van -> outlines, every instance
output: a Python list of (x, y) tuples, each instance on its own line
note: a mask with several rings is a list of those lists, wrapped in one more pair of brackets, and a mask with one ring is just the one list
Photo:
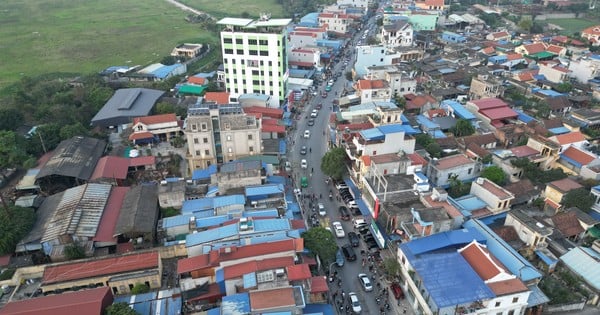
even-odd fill
[(353, 225), (355, 229), (356, 229), (367, 224), (365, 220), (361, 218), (358, 218), (353, 220)]

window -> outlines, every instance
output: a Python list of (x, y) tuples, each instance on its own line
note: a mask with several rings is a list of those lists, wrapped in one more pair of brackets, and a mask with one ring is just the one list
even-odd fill
[(514, 310), (510, 310), (508, 313), (508, 315), (514, 315), (515, 313), (515, 311)]
[(232, 39), (230, 38), (224, 38), (223, 41), (225, 44), (230, 44), (232, 43)]
[(252, 134), (248, 134), (248, 140), (253, 140), (253, 135)]
[(192, 124), (191, 126), (192, 130), (197, 130), (197, 125), (196, 124)]
[(194, 142), (195, 144), (199, 144), (199, 142), (198, 138), (194, 138)]
[(258, 76), (259, 75), (259, 71), (257, 70), (252, 70), (252, 75), (254, 76)]
[(253, 39), (249, 39), (248, 42), (249, 45), (255, 45), (257, 44), (257, 40)]
[(243, 44), (243, 39), (241, 38), (237, 38), (236, 40), (236, 44)]
[(201, 154), (200, 155), (200, 150), (196, 150), (195, 153), (196, 156), (200, 156)]
[(470, 168), (468, 170), (468, 174), (471, 174), (473, 170), (474, 169)]
[(224, 128), (226, 129), (230, 129), (231, 127), (230, 123), (229, 122), (225, 122), (227, 123), (224, 123)]
[(224, 49), (224, 53), (227, 54), (233, 54), (233, 49)]
[(253, 146), (249, 146), (249, 150), (248, 148), (249, 152), (254, 152)]
[(228, 147), (228, 153), (232, 153), (233, 151), (232, 147)]
[(207, 130), (207, 124), (206, 123), (202, 123), (201, 126), (201, 130)]
[(204, 137), (206, 138), (203, 138), (203, 143), (206, 143), (204, 144), (208, 143), (208, 138)]
[(272, 61), (268, 61), (268, 66), (271, 67), (272, 65)]
[(266, 40), (259, 40), (259, 44), (262, 45), (268, 45), (268, 41)]
[(512, 303), (517, 303), (519, 299), (519, 297), (515, 297), (512, 299)]
[(249, 55), (258, 55), (258, 51), (256, 50), (249, 50)]
[(500, 303), (502, 302), (498, 301), (495, 303), (495, 307), (498, 307), (502, 304)]
[(243, 55), (244, 54), (243, 49), (237, 49), (236, 52), (238, 55)]
[(259, 85), (260, 83), (260, 81), (258, 80), (254, 80), (252, 81), (253, 85)]
[(231, 135), (227, 135), (226, 138), (227, 141), (231, 141), (232, 139)]
[(260, 51), (260, 56), (268, 56), (269, 55), (268, 51)]
[(210, 155), (210, 151), (209, 150), (205, 150), (205, 155), (208, 155), (206, 156)]

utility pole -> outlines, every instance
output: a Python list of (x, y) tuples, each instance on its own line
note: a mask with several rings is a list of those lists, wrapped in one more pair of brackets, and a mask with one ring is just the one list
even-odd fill
[(44, 153), (47, 153), (47, 150), (45, 144), (41, 135), (41, 132), (40, 132), (36, 130), (36, 132), (38, 135), (40, 139), (41, 143)]

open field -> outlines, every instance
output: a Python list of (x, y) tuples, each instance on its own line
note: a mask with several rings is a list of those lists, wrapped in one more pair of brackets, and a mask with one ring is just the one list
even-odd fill
[(190, 24), (184, 20), (187, 13), (161, 0), (126, 1), (116, 0), (2, 0), (0, 4), (0, 88), (5, 86), (25, 75), (30, 76), (56, 72), (79, 73), (93, 73), (112, 65), (142, 65), (159, 61), (163, 56), (168, 55), (174, 46), (183, 42), (218, 43), (217, 36), (204, 30), (197, 24)]
[(599, 24), (598, 21), (589, 20), (581, 18), (572, 18), (568, 19), (549, 19), (542, 21), (548, 23), (557, 25), (563, 28), (563, 30), (559, 32), (564, 35), (572, 35), (577, 32), (581, 32), (581, 30), (594, 25)]
[(220, 18), (228, 16), (235, 17), (241, 17), (242, 13), (246, 12), (251, 17), (258, 17), (261, 12), (271, 13), (273, 18), (291, 17), (291, 14), (287, 14), (283, 12), (283, 7), (279, 4), (277, 0), (223, 0), (219, 1), (209, 0), (180, 0), (180, 2), (198, 10), (203, 11), (217, 18)]

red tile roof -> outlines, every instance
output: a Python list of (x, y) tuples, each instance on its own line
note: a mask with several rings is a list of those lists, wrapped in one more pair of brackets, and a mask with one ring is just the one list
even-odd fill
[(464, 247), (459, 250), (460, 253), (471, 266), (478, 275), (485, 281), (492, 279), (500, 274), (505, 272), (503, 266), (500, 265), (500, 263), (492, 259), (491, 255), (484, 246), (474, 241), (468, 245)]
[(489, 180), (485, 178), (483, 178), (483, 182), (481, 185), (482, 187), (497, 197), (502, 200), (507, 199), (514, 198), (514, 196), (512, 193), (501, 187)]
[(495, 53), (495, 48), (493, 47), (487, 47), (483, 49), (482, 48), (482, 53), (487, 54), (485, 55), (490, 55), (494, 53)]
[(269, 108), (256, 106), (253, 106), (249, 107), (245, 107), (244, 110), (245, 113), (260, 113), (264, 116), (273, 118), (280, 119), (283, 117), (283, 111), (282, 109), (274, 108)]
[(473, 162), (466, 155), (462, 154), (457, 154), (451, 156), (442, 158), (437, 161), (437, 163), (436, 168), (440, 170), (450, 169), (456, 167), (467, 164), (471, 164)]
[(359, 90), (378, 89), (384, 88), (387, 86), (387, 82), (384, 80), (358, 80), (357, 87)]
[(521, 145), (523, 146), (518, 146), (510, 149), (513, 154), (518, 158), (531, 156), (536, 155), (538, 155), (540, 152), (526, 145)]
[(584, 151), (573, 146), (571, 146), (564, 151), (563, 151), (562, 155), (577, 162), (581, 164), (582, 166), (587, 165), (597, 158), (592, 154)]
[(202, 300), (217, 299), (221, 297), (226, 294), (221, 293), (221, 291), (220, 287), (218, 283), (210, 283), (208, 286), (208, 291), (205, 291), (199, 295), (190, 298), (186, 298), (187, 303), (188, 302)]
[(406, 109), (417, 109), (422, 107), (428, 103), (432, 104), (436, 104), (436, 100), (430, 95), (416, 95), (411, 99), (406, 101)]
[(573, 131), (575, 132), (570, 132), (565, 134), (557, 135), (550, 138), (550, 139), (555, 141), (561, 145), (569, 144), (574, 143), (581, 142), (586, 140), (585, 136), (579, 131)]
[(193, 76), (190, 76), (187, 80), (188, 83), (200, 85), (203, 85), (208, 82), (205, 81), (207, 81), (206, 78)]
[(116, 245), (116, 237), (114, 237), (114, 232), (124, 199), (127, 193), (131, 189), (128, 187), (114, 187), (112, 188), (100, 221), (98, 227), (96, 234), (93, 240), (97, 242), (114, 242)]
[(147, 125), (157, 124), (170, 122), (174, 122), (178, 121), (174, 113), (171, 113), (167, 114), (155, 115), (140, 117), (134, 118), (133, 123), (133, 125), (140, 123)]
[(518, 74), (518, 81), (523, 82), (531, 81), (534, 80), (534, 74), (531, 72), (524, 72)]
[(581, 34), (588, 34), (593, 35), (600, 36), (600, 25), (596, 25), (587, 28), (581, 31)]
[(287, 266), (287, 272), (288, 280), (290, 281), (294, 281), (305, 280), (311, 278), (311, 272), (309, 268), (309, 265), (305, 263), (301, 264), (295, 265), (291, 265)]
[(507, 60), (511, 61), (514, 60), (522, 59), (524, 57), (521, 54), (517, 53), (511, 53), (506, 55), (507, 56)]
[(249, 292), (250, 302), (252, 312), (258, 312), (262, 310), (271, 310), (281, 308), (286, 308), (290, 307), (295, 306), (294, 289), (291, 287), (285, 287), (281, 288), (267, 290), (255, 291)]
[(82, 262), (64, 264), (52, 266), (47, 266), (44, 271), (42, 281), (43, 285), (49, 284), (108, 275), (118, 274), (157, 268), (158, 267), (160, 258), (158, 252), (146, 252), (148, 253), (133, 254), (110, 258), (99, 259)]
[(285, 127), (280, 125), (267, 124), (263, 124), (261, 127), (261, 132), (276, 133), (285, 133)]
[(229, 261), (252, 257), (257, 257), (265, 255), (289, 251), (301, 252), (304, 248), (302, 239), (291, 239), (280, 241), (248, 245), (237, 247), (230, 247), (231, 251), (230, 254), (220, 250), (213, 250), (208, 254), (191, 257), (178, 260), (177, 272), (180, 274), (218, 265), (220, 262)]
[(411, 165), (420, 165), (425, 166), (427, 163), (427, 161), (421, 156), (417, 153), (413, 153), (407, 155), (411, 161)]
[(521, 292), (524, 292), (529, 290), (527, 286), (518, 278), (506, 280), (500, 281), (487, 283), (488, 287), (494, 292), (496, 296), (499, 296), (513, 294)]
[(351, 131), (353, 131), (358, 130), (358, 131), (372, 128), (374, 127), (372, 123), (368, 122), (364, 123), (358, 123), (344, 124), (340, 124), (336, 126), (337, 131), (342, 131), (346, 129), (346, 128)]
[(121, 157), (113, 156), (105, 156), (100, 158), (97, 164), (91, 177), (91, 181), (92, 180), (103, 178), (126, 179), (129, 165), (129, 159)]
[(0, 310), (0, 315), (61, 315), (73, 313), (79, 314), (100, 315), (104, 314), (104, 308), (112, 304), (113, 298), (110, 288), (106, 286), (98, 288), (54, 295), (45, 296), (17, 301), (13, 301), (5, 305)]
[(302, 229), (306, 229), (306, 224), (305, 226), (304, 220), (298, 219), (292, 219), (291, 221), (290, 219), (291, 227), (294, 230)]
[(544, 44), (542, 43), (532, 43), (534, 44), (525, 45), (522, 47), (526, 50), (526, 54), (530, 55), (545, 51), (546, 48)]
[(229, 93), (227, 92), (206, 92), (203, 98), (207, 101), (214, 102), (221, 105), (228, 104), (229, 104)]
[(492, 109), (492, 108), (507, 107), (508, 105), (502, 100), (498, 98), (482, 98), (484, 99), (475, 100), (471, 100), (470, 103), (474, 104), (479, 110)]
[(550, 45), (546, 50), (549, 52), (551, 52), (558, 55), (562, 53), (566, 48), (556, 45)]
[(563, 179), (554, 181), (549, 183), (548, 185), (552, 186), (561, 192), (565, 193), (570, 191), (576, 189), (582, 188), (583, 186), (577, 182), (569, 178), (565, 178)]
[(328, 289), (327, 281), (325, 276), (316, 276), (310, 278), (310, 284), (311, 282), (310, 289), (310, 293), (321, 293), (328, 292), (329, 288)]
[(581, 225), (579, 221), (575, 212), (567, 212), (563, 213), (559, 213), (551, 217), (555, 227), (566, 237), (570, 237), (579, 235), (585, 231)]
[(146, 131), (142, 131), (140, 132), (135, 132), (129, 135), (128, 139), (131, 141), (145, 139), (149, 139), (154, 137), (154, 134), (150, 132)]
[(497, 108), (493, 108), (485, 110), (480, 110), (480, 113), (485, 116), (489, 118), (493, 121), (494, 120), (498, 120), (518, 117), (518, 113), (515, 112), (515, 111), (508, 107), (499, 107)]
[(248, 261), (233, 265), (230, 265), (223, 268), (224, 274), (224, 279), (231, 279), (240, 277), (245, 274), (253, 272), (268, 270), (279, 268), (284, 268), (290, 266), (294, 264), (294, 259), (291, 255), (286, 257), (279, 257), (260, 260), (256, 260)]
[(156, 163), (156, 157), (154, 156), (139, 156), (141, 157), (130, 158), (129, 161), (129, 167), (148, 166), (155, 165)]

